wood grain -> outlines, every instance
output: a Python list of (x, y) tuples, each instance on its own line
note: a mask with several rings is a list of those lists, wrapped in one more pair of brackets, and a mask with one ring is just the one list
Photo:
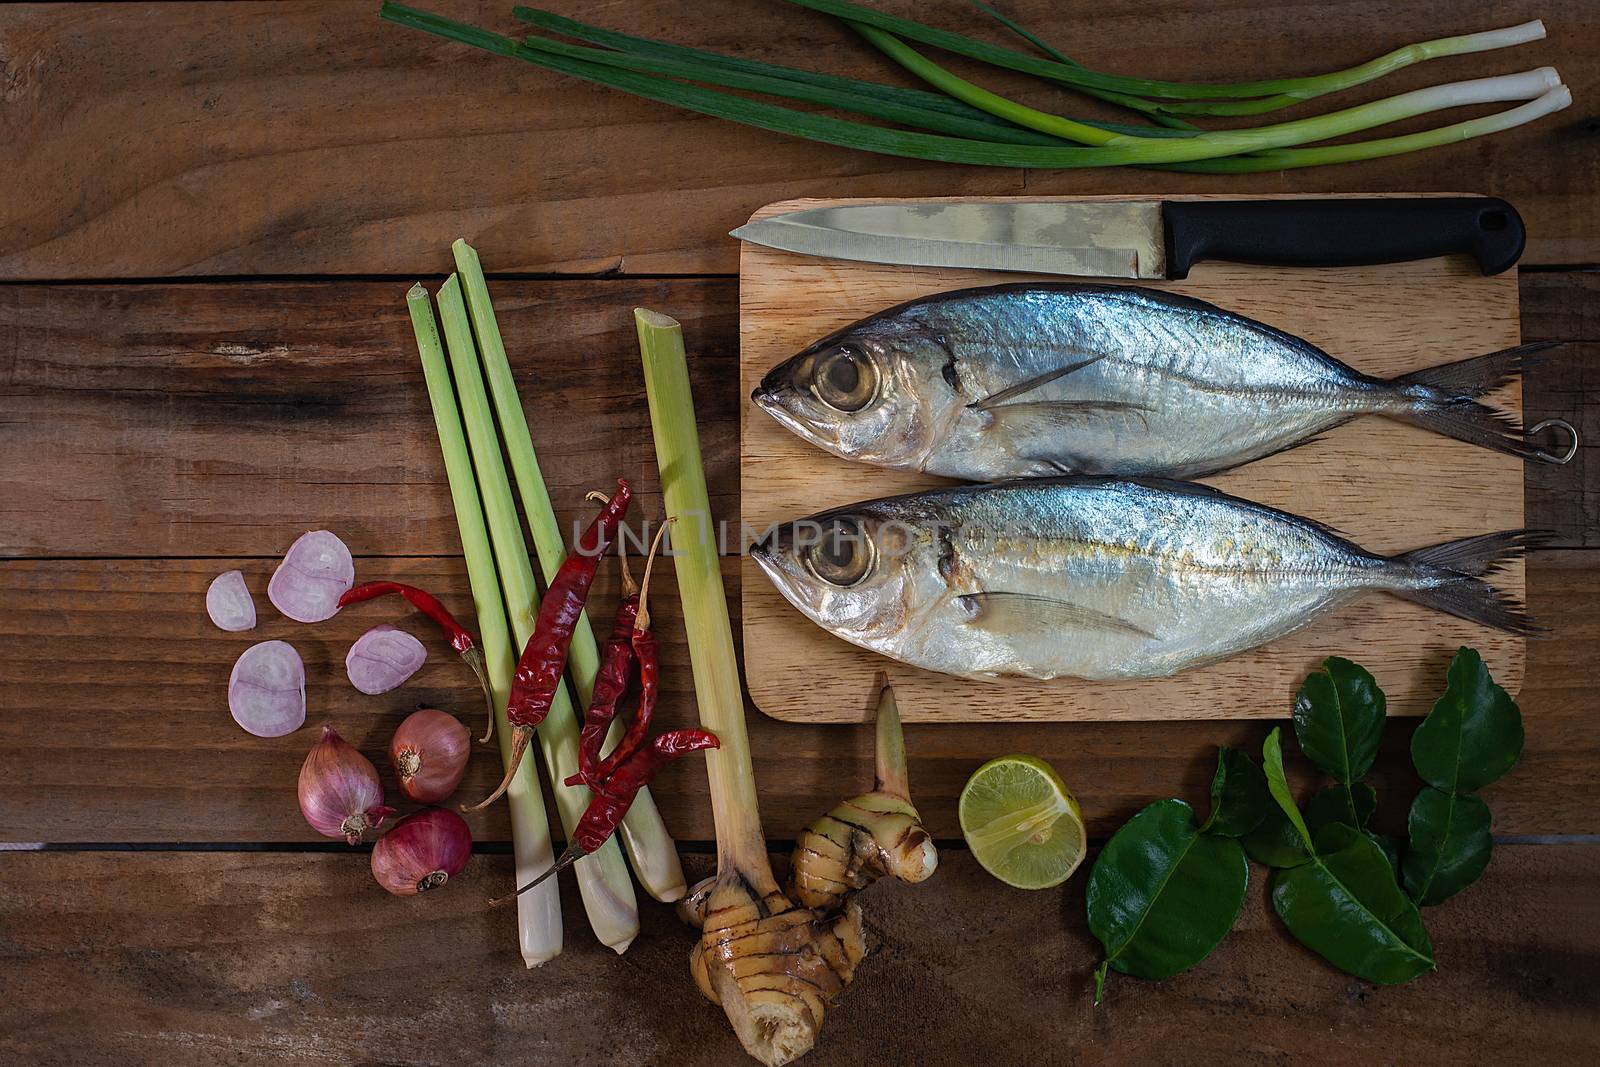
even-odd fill
[[(272, 556), (308, 527), (333, 524), (357, 555), (458, 554), (459, 541), (400, 281), (0, 288), (0, 556)], [(631, 310), (638, 303), (672, 309), (694, 350), (694, 388), (708, 433), (704, 452), (715, 508), (732, 514), (736, 491), (734, 288), (716, 280), (491, 282), (497, 315), (557, 514), (566, 522), (588, 514), (582, 495), (624, 473), (634, 481), (640, 515), (658, 515), (661, 504)], [(448, 249), (441, 239), (429, 269), (450, 270)]]
[[(321, 722), (331, 722), (375, 761), (396, 799), (385, 751), (392, 729), (421, 701), (456, 711), (476, 728), (482, 711), (469, 673), (422, 618), (379, 603), (348, 611), (326, 623), (305, 627), (280, 618), (262, 595), (273, 560), (47, 560), (0, 562), (0, 780), (6, 783), (0, 842), (321, 842), (300, 817), (294, 794), (297, 772)], [(912, 724), (907, 728), (913, 790), (930, 829), (942, 840), (958, 840), (956, 800), (969, 775), (985, 758), (1026, 751), (1052, 762), (1080, 797), (1091, 834), (1104, 837), (1151, 800), (1176, 795), (1203, 802), (1220, 742), (1258, 752), (1271, 722)], [(1514, 773), (1485, 792), (1499, 833), (1600, 833), (1600, 697), (1592, 684), (1593, 664), (1600, 659), (1600, 554), (1537, 553), (1530, 562), (1530, 602), (1557, 636), (1531, 645), (1528, 681), (1520, 700), (1527, 723), (1527, 750)], [(837, 725), (781, 722), (746, 707), (765, 830), (782, 843), (873, 775), (870, 730)], [(308, 726), (282, 739), (259, 739), (239, 731), (226, 710), (226, 680), (233, 661), (251, 642), (277, 637), (292, 642), (308, 665)], [(391, 621), (424, 640), (430, 660), (405, 688), (382, 696), (363, 696), (347, 684), (342, 664), (349, 642), (377, 621)], [(662, 649), (663, 691), (658, 720), (664, 728), (692, 725), (696, 717), (686, 645), (669, 567), (651, 604)], [(704, 772), (697, 758), (666, 767), (653, 790), (669, 826), (680, 840), (705, 842), (713, 836)], [(1387, 829), (1400, 830), (1417, 783), (1407, 748), (1414, 723), (1399, 719), (1389, 725), (1374, 780), (1382, 799), (1377, 819)], [(211, 626), (202, 609), (205, 586), (217, 572), (237, 565), (245, 570), (262, 622), (252, 634), (225, 634)], [(470, 615), (464, 570), (457, 559), (361, 559), (362, 578), (397, 577), (434, 589), (465, 618)], [(460, 792), (483, 796), (499, 777), (497, 760), (487, 748), (475, 750)], [(1289, 694), (1261, 692), (1228, 712), (1287, 719)], [(471, 822), (480, 841), (505, 841), (509, 832), (503, 805)], [(614, 603), (616, 575), (609, 565), (601, 571), (593, 603)], [(731, 605), (739, 605), (737, 561), (728, 558), (724, 571)], [(1309, 768), (1289, 747), (1296, 785), (1309, 792)], [(852, 711), (865, 705), (866, 690), (850, 696)], [(906, 716), (918, 710), (902, 696)]]
[[(0, 277), (18, 279), (436, 271), (440, 249), (459, 232), (499, 271), (734, 272), (738, 248), (725, 234), (759, 205), (788, 197), (1047, 193), (1344, 192), (1463, 186), (1511, 199), (1528, 219), (1528, 263), (1600, 262), (1600, 205), (1592, 194), (1600, 146), (1592, 114), (1600, 92), (1600, 44), (1585, 0), (1464, 0), (1441, 11), (1426, 0), (1350, 0), (1336, 9), (1303, 0), (1238, 0), (1225, 7), (1104, 0), (1088, 19), (1072, 5), (1016, 0), (1005, 10), (1097, 69), (1185, 81), (1314, 73), (1360, 63), (1407, 42), (1545, 18), (1552, 38), (1507, 52), (1437, 61), (1284, 114), (1291, 119), (1437, 83), (1556, 64), (1578, 102), (1570, 111), (1504, 134), (1420, 154), (1359, 164), (1238, 177), (1117, 170), (1024, 171), (918, 163), (813, 144), (672, 109), (380, 22), (370, 0), (295, 3), (9, 5), (0, 10), (0, 170), (22, 194), (0, 202)], [(748, 57), (906, 85), (909, 78), (836, 21), (777, 2), (637, 0), (624, 4), (552, 4), (558, 11), (607, 26)], [(957, 62), (954, 67), (1035, 106), (1077, 115), (1126, 117), (1052, 86)], [(886, 0), (879, 6), (1009, 45), (1016, 42), (961, 0)], [(432, 0), (424, 6), (503, 33), (520, 31), (507, 0)], [(1435, 124), (1419, 118), (1393, 132)]]
[[(909, 718), (929, 721), (1275, 717), (1276, 697), (1287, 698), (1308, 671), (1329, 654), (1359, 656), (1387, 681), (1391, 714), (1424, 715), (1436, 695), (1430, 679), (1460, 644), (1475, 644), (1510, 691), (1521, 688), (1524, 640), (1389, 597), (1372, 596), (1350, 604), (1303, 631), (1215, 665), (1157, 681), (1107, 682), (960, 679), (897, 665), (892, 674)], [(1206, 480), (1226, 492), (1328, 523), (1370, 550), (1393, 553), (1465, 535), (1523, 527), (1522, 461), (1388, 420), (1365, 418), (1332, 431), (1319, 440)], [(1464, 257), (1390, 266), (1313, 271), (1206, 263), (1186, 281), (1155, 286), (1205, 300), (1305, 338), (1366, 373), (1385, 378), (1519, 343), (1516, 279), (1510, 274), (1485, 279)], [(908, 268), (812, 258), (746, 244), (741, 270), (741, 392), (747, 395), (772, 367), (838, 327), (920, 295), (1031, 277), (974, 270)], [(800, 615), (748, 559), (743, 582), (748, 685), (755, 702), (770, 714), (816, 721), (851, 721), (863, 716), (852, 694), (866, 690), (884, 658), (833, 637)], [(943, 479), (870, 467), (828, 455), (746, 403), (741, 409), (741, 512), (745, 527), (756, 531), (833, 507), (949, 483)], [(1491, 398), (1501, 408), (1520, 412), (1521, 386), (1514, 383)], [(1513, 596), (1524, 590), (1519, 563), (1495, 578)], [(758, 218), (831, 202), (792, 201), (761, 208)]]
[[(622, 959), (596, 946), (566, 883), (566, 951), (539, 971), (524, 971), (515, 956), (509, 912), (484, 908), (485, 897), (510, 883), (509, 858), (476, 856), (463, 878), (440, 891), (404, 901), (386, 897), (370, 882), (365, 855), (0, 854), (0, 1059), (49, 1067), (158, 1062), (169, 1065), (459, 1064), (720, 1065), (745, 1062), (720, 1011), (699, 997), (687, 974), (688, 933), (665, 906), (646, 906), (641, 936)], [(1153, 984), (1113, 974), (1104, 1005), (1091, 1005), (1088, 976), (1100, 952), (1083, 923), (1083, 875), (1059, 891), (1024, 893), (994, 883), (965, 853), (945, 851), (935, 878), (921, 886), (877, 885), (864, 896), (871, 951), (806, 1064), (912, 1063), (940, 1067), (972, 1064), (1247, 1063), (1352, 1062), (1581, 1063), (1600, 1056), (1600, 1000), (1593, 979), (1600, 957), (1600, 845), (1501, 845), (1481, 882), (1425, 915), (1440, 969), (1405, 986), (1376, 988), (1336, 971), (1292, 940), (1269, 910), (1257, 867), (1242, 918), (1216, 951), (1190, 972)], [(690, 872), (705, 873), (710, 857), (690, 857)]]
[(1600, 271), (1524, 274), (1522, 280), (1523, 336), (1563, 342), (1560, 348), (1549, 351), (1525, 377), (1524, 404), (1530, 420), (1562, 418), (1579, 430), (1581, 447), (1571, 463), (1564, 466), (1529, 464), (1525, 477), (1526, 520), (1530, 527), (1554, 531), (1558, 543), (1566, 546), (1600, 548), (1600, 393)]

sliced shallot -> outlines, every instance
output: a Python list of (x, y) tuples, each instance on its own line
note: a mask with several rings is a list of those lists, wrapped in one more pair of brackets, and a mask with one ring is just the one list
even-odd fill
[(375, 695), (387, 692), (399, 687), (421, 668), (426, 659), (426, 649), (416, 637), (391, 625), (380, 624), (360, 636), (349, 649), (346, 661), (347, 673), (353, 686), (363, 693)]
[(257, 621), (256, 609), (242, 572), (237, 569), (217, 575), (209, 585), (206, 596), (207, 612), (212, 622), (220, 629), (229, 632), (241, 632), (253, 629)]
[(297, 622), (312, 623), (327, 620), (337, 612), (339, 597), (354, 584), (354, 564), (349, 550), (337, 536), (326, 530), (305, 533), (295, 541), (276, 570), (268, 585), (268, 598), (285, 616)]
[(274, 640), (253, 645), (240, 656), (233, 669), (228, 686), (229, 707), (235, 721), (248, 732), (258, 737), (278, 737), (293, 732), (305, 722), (306, 713), (304, 664), (296, 650), (286, 642)]

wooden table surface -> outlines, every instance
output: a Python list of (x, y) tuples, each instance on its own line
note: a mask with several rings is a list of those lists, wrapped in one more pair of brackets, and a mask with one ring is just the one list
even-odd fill
[[(1528, 419), (1563, 417), (1584, 430), (1586, 446), (1570, 466), (1527, 469), (1527, 521), (1558, 536), (1528, 561), (1529, 605), (1556, 633), (1531, 646), (1522, 696), (1528, 749), (1512, 774), (1486, 791), (1499, 844), (1483, 882), (1427, 915), (1440, 970), (1402, 988), (1374, 988), (1330, 968), (1289, 938), (1263, 900), (1259, 868), (1238, 929), (1195, 970), (1161, 984), (1117, 978), (1100, 1009), (1086, 995), (1097, 949), (1084, 924), (1081, 874), (1061, 893), (1006, 890), (960, 850), (954, 798), (979, 761), (1012, 750), (1046, 757), (1077, 790), (1096, 842), (1152, 799), (1202, 796), (1217, 742), (1257, 748), (1269, 724), (1248, 721), (911, 727), (912, 783), (945, 857), (925, 887), (878, 886), (866, 902), (874, 951), (806, 1063), (1399, 1062), (1592, 1062), (1600, 1051), (1600, 388), (1600, 44), (1593, 3), (1241, 0), (1222, 6), (1121, 0), (1083, 6), (1012, 0), (1007, 10), (1100, 68), (1178, 78), (1296, 72), (1357, 63), (1402, 42), (1544, 17), (1552, 39), (1506, 53), (1404, 70), (1382, 91), (1553, 63), (1574, 91), (1573, 109), (1508, 134), (1390, 161), (1233, 179), (1140, 172), (981, 171), (849, 153), (721, 124), (384, 25), (361, 3), (21, 5), (0, 11), (0, 641), (0, 1063), (37, 1064), (711, 1064), (741, 1059), (724, 1019), (688, 982), (688, 936), (665, 906), (646, 905), (641, 938), (621, 959), (596, 945), (569, 896), (565, 955), (537, 972), (519, 966), (509, 913), (482, 907), (511, 878), (504, 808), (474, 820), (479, 854), (461, 887), (402, 903), (372, 887), (364, 855), (314, 837), (298, 814), (293, 783), (312, 731), (272, 742), (243, 735), (225, 712), (228, 667), (249, 641), (290, 637), (307, 660), (311, 725), (331, 720), (373, 757), (416, 700), (477, 710), (452, 655), (429, 634), (430, 665), (401, 693), (363, 698), (344, 682), (338, 660), (368, 617), (297, 628), (265, 605), (255, 634), (225, 635), (206, 623), (201, 600), (211, 576), (236, 566), (259, 578), (303, 529), (327, 525), (346, 537), (364, 577), (404, 576), (466, 603), (466, 578), (402, 299), (411, 280), (438, 280), (458, 234), (479, 247), (559, 514), (577, 516), (583, 491), (625, 471), (660, 509), (629, 309), (645, 303), (685, 322), (714, 509), (738, 514), (736, 244), (723, 235), (764, 202), (805, 195), (1476, 189), (1515, 201), (1531, 231), (1521, 281), (1524, 338), (1571, 341), (1527, 377)], [(893, 77), (864, 45), (825, 19), (774, 2), (607, 0), (557, 9), (615, 28), (860, 76)], [(779, 723), (749, 712), (765, 825), (775, 850), (871, 771), (866, 730)], [(655, 793), (695, 872), (709, 870), (710, 817), (699, 760), (665, 771)], [(1399, 830), (1412, 789), (1407, 723), (1392, 723), (1375, 773), (1382, 826)], [(670, 594), (658, 599), (669, 725), (695, 717), (680, 620)], [(882, 4), (969, 32), (981, 23), (963, 2)], [(509, 32), (510, 0), (428, 4)], [(474, 793), (498, 776), (494, 759), (478, 753), (463, 788)], [(1031, 102), (1066, 107), (1050, 88), (1030, 87)], [(738, 566), (723, 571), (737, 611)]]

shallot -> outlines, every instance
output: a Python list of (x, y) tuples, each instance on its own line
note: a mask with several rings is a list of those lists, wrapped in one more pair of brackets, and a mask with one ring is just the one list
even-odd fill
[(403, 819), (375, 843), (370, 865), (375, 879), (389, 892), (396, 895), (411, 895), (437, 888), (464, 871), (471, 854), (471, 835), (466, 821), (453, 811), (436, 807), (425, 809)]
[(304, 723), (306, 713), (304, 664), (296, 650), (286, 642), (274, 640), (253, 645), (240, 656), (231, 673), (228, 689), (229, 708), (234, 719), (247, 732), (260, 737), (277, 737), (293, 732)]
[(300, 807), (308, 823), (321, 835), (332, 838), (343, 837), (351, 845), (357, 844), (363, 834), (381, 824), (395, 810), (383, 805), (383, 791), (375, 766), (329, 726), (324, 726), (321, 737), (311, 750), (301, 768), (298, 785)]
[(361, 692), (372, 695), (388, 692), (400, 686), (422, 666), (426, 659), (426, 649), (416, 637), (391, 625), (381, 624), (364, 633), (351, 647), (346, 658), (347, 674), (353, 686)]
[(354, 584), (354, 564), (347, 546), (331, 532), (319, 530), (305, 533), (295, 541), (274, 573), (268, 585), (269, 600), (288, 618), (301, 623), (320, 622), (332, 617), (338, 610), (339, 597)]
[(217, 575), (209, 585), (206, 596), (207, 612), (212, 622), (221, 629), (228, 632), (241, 632), (253, 629), (257, 621), (256, 609), (242, 572), (237, 569)]
[(465, 771), (470, 749), (470, 737), (467, 728), (454, 716), (436, 709), (421, 708), (406, 718), (396, 731), (390, 744), (389, 753), (402, 790), (413, 801), (430, 804), (443, 801), (456, 789)]

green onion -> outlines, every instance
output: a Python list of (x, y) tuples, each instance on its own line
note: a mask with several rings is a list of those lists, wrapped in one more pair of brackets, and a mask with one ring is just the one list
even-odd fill
[(659, 42), (586, 24), (543, 10), (519, 6), (512, 11), (520, 20), (548, 31), (645, 57), (683, 60), (747, 74), (770, 76), (850, 93), (866, 93), (887, 101), (1000, 126), (1008, 125), (988, 114), (940, 94), (924, 90), (885, 85), (741, 58), (664, 42)]
[[(407, 300), (447, 475), (472, 593), (477, 624), (494, 702), (502, 760), (509, 764), (511, 733), (505, 715), (515, 660), (497, 576), (463, 428), (434, 316), (425, 290), (418, 284), (409, 291)], [(508, 787), (507, 798), (511, 818), (516, 884), (524, 884), (549, 870), (554, 860), (544, 802), (530, 762), (526, 760)], [(553, 881), (518, 898), (519, 947), (527, 967), (539, 966), (560, 954), (563, 938), (559, 894)]]
[[(518, 648), (525, 648), (533, 633), (538, 605), (529, 558), (502, 457), (459, 280), (453, 273), (439, 292), (438, 301), (448, 349), (485, 510), (506, 607)], [(617, 842), (613, 839), (575, 864), (580, 890), (592, 928), (600, 941), (621, 954), (638, 934), (638, 917), (634, 889)], [(560, 816), (569, 840), (592, 795), (586, 787), (566, 787), (562, 781), (577, 770), (578, 725), (565, 681), (557, 689), (549, 713), (536, 731)], [(502, 730), (502, 745), (509, 742), (511, 730)]]
[(1446, 126), (1407, 135), (1327, 146), (1279, 149), (1249, 155), (1175, 164), (1165, 169), (1202, 173), (1255, 173), (1352, 162), (1393, 156), (1454, 143), (1511, 129), (1568, 107), (1571, 102), (1570, 89), (1561, 85), (1516, 108)]
[(843, 0), (787, 0), (793, 4), (866, 25), (997, 66), (1032, 74), (1076, 87), (1111, 90), (1138, 96), (1180, 100), (1207, 100), (1276, 97), (1275, 108), (1364, 83), (1425, 60), (1501, 48), (1540, 39), (1546, 34), (1542, 22), (1537, 20), (1508, 28), (1411, 44), (1355, 67), (1315, 76), (1213, 84), (1170, 82), (1106, 74), (1075, 65), (1037, 58)]
[[(1187, 122), (1165, 113), (1162, 105), (1122, 94), (1104, 91), (1084, 90), (1087, 94), (1112, 103), (1148, 114), (1155, 121), (1172, 129), (1191, 130), (1198, 128)], [(1007, 16), (980, 0), (971, 0), (974, 6), (985, 13), (1056, 61), (1072, 67), (1083, 67), (1079, 63), (1053, 47)]]
[[(568, 553), (542, 474), (490, 299), (478, 254), (471, 246), (459, 238), (452, 246), (479, 353), (513, 473), (546, 583), (552, 581)], [(648, 789), (640, 789), (619, 829), (637, 879), (654, 898), (666, 902), (678, 901), (687, 891), (678, 852)], [(567, 662), (581, 703), (590, 701), (599, 662), (598, 646), (585, 611), (576, 624)], [(622, 724), (614, 722), (605, 742), (607, 752), (621, 738)]]
[[(1548, 71), (1434, 87), (1321, 117), (1254, 130), (1197, 134), (1191, 131), (1085, 122), (1078, 126), (1125, 134), (1114, 143), (1090, 147), (1007, 144), (876, 126), (775, 105), (669, 79), (531, 48), (503, 36), (387, 1), (381, 15), (391, 21), (680, 108), (818, 142), (901, 157), (953, 163), (1032, 168), (1177, 165), (1172, 169), (1222, 172), (1270, 169), (1250, 158), (1212, 167), (1195, 164), (1243, 152), (1271, 150), (1364, 129), (1437, 108), (1498, 99), (1525, 99), (1540, 92), (1536, 82), (1551, 80)], [(1524, 121), (1564, 105), (1565, 94), (1550, 95), (1544, 108), (1518, 108), (1484, 122), (1462, 123), (1423, 135), (1420, 139), (1392, 138), (1366, 143), (1368, 147), (1336, 146), (1353, 158), (1371, 158), (1409, 150), (1407, 145), (1429, 146), (1436, 135), (1452, 140), (1502, 129), (1504, 120)], [(1339, 153), (1294, 160), (1322, 158), (1337, 161)]]
[(867, 25), (856, 27), (875, 46), (911, 72), (958, 99), (1016, 123), (1058, 136), (1109, 149), (1121, 148), (1145, 158), (1124, 158), (1125, 163), (1162, 163), (1211, 158), (1335, 138), (1448, 107), (1507, 100), (1529, 100), (1561, 85), (1554, 68), (1425, 88), (1319, 116), (1248, 129), (1196, 133), (1189, 138), (1151, 143), (1152, 139), (1112, 133), (1026, 106), (972, 84), (934, 63), (897, 38)]
[(1073, 67), (1082, 67), (1082, 65), (1058, 50), (1015, 21), (981, 0), (971, 0), (972, 5), (990, 16), (1002, 25), (1033, 45), (1048, 56), (1058, 62)]
[(993, 119), (980, 121), (902, 103), (858, 90), (850, 91), (735, 70), (707, 64), (580, 47), (538, 37), (529, 37), (522, 42), (526, 47), (561, 56), (634, 71), (701, 81), (710, 84), (821, 104), (872, 117), (947, 134), (1013, 144), (1060, 145), (1062, 139)]

